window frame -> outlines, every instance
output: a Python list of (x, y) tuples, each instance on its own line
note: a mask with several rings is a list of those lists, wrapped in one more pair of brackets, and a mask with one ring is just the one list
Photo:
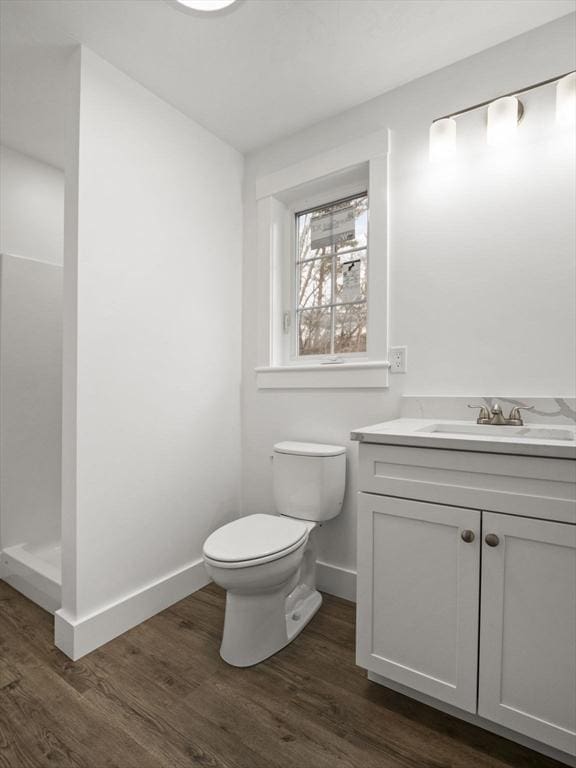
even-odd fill
[[(255, 379), (258, 389), (312, 389), (316, 388), (383, 389), (389, 386), (388, 335), (389, 322), (388, 211), (388, 169), (389, 131), (384, 129), (255, 179), (258, 263), (256, 296), (258, 317)], [(335, 359), (330, 356), (296, 356), (297, 347), (293, 344), (295, 323), (295, 250), (296, 213), (366, 192), (369, 196), (367, 287), (367, 353), (347, 353)], [(285, 314), (289, 311), (290, 333), (284, 333)]]
[[(303, 364), (310, 363), (325, 364), (330, 361), (341, 363), (349, 361), (368, 360), (368, 340), (366, 350), (362, 352), (337, 353), (333, 352), (316, 355), (302, 355), (298, 354), (299, 342), (299, 308), (297, 304), (297, 297), (299, 281), (297, 247), (298, 216), (315, 210), (362, 197), (368, 198), (368, 218), (366, 246), (349, 252), (364, 251), (366, 255), (366, 284), (368, 289), (369, 280), (370, 246), (369, 220), (370, 214), (370, 201), (367, 183), (335, 187), (320, 196), (311, 205), (309, 198), (305, 200), (305, 208), (298, 202), (289, 207), (291, 217), (290, 248), (290, 282), (289, 301), (283, 313), (289, 313), (290, 324), (289, 354), (288, 359), (291, 364)], [(364, 301), (351, 303), (365, 303), (367, 308), (366, 329), (367, 341), (369, 333), (368, 292)], [(330, 309), (347, 304), (333, 302), (321, 307)], [(331, 336), (333, 342), (335, 321), (333, 313), (332, 320)], [(331, 258), (333, 266), (335, 253), (324, 258)], [(332, 283), (335, 278), (334, 268), (332, 268)]]

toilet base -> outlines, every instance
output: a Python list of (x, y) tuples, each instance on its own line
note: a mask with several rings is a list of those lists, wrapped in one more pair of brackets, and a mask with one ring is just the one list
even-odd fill
[(299, 585), (286, 600), (286, 622), (288, 642), (292, 640), (298, 635), (319, 609), (322, 603), (322, 596), (317, 590), (305, 585)]
[(322, 596), (317, 590), (305, 584), (299, 584), (286, 597), (281, 590), (274, 590), (264, 594), (238, 594), (228, 591), (227, 596), (224, 631), (220, 654), (224, 661), (234, 666), (241, 667), (252, 666), (270, 657), (287, 645), (301, 632), (322, 605)]

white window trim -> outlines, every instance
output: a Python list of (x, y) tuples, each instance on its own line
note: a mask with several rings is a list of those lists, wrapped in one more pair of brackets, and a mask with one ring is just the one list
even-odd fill
[(255, 371), (257, 379), (257, 385), (259, 389), (306, 389), (310, 388), (381, 389), (388, 386), (389, 361), (365, 361), (330, 364), (312, 364), (283, 366), (257, 367)]
[[(388, 130), (382, 130), (258, 179), (256, 184), (258, 225), (258, 362), (255, 372), (257, 388), (387, 388), (389, 375), (388, 348), (389, 279), (388, 272)], [(283, 334), (283, 313), (291, 307), (292, 275), (293, 219), (296, 208), (301, 208), (302, 200), (324, 202), (328, 199), (326, 193), (310, 196), (309, 191), (319, 185), (335, 193), (334, 200), (343, 191), (369, 191), (368, 288), (368, 328), (367, 351), (365, 355), (346, 356), (345, 362), (331, 363), (325, 359), (305, 360), (291, 358), (291, 334)], [(366, 169), (364, 182), (344, 185), (341, 180), (359, 168)]]

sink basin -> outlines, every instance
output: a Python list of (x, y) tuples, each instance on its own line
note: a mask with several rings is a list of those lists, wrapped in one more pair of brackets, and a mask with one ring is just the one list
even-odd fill
[(451, 434), (456, 435), (469, 435), (481, 437), (504, 437), (523, 440), (572, 441), (576, 439), (575, 430), (566, 428), (533, 427), (525, 426), (504, 426), (475, 424), (439, 423), (427, 426), (418, 430), (418, 432)]

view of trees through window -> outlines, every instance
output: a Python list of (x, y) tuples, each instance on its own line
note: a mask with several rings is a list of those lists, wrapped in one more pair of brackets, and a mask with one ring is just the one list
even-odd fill
[(361, 353), (366, 351), (367, 300), (367, 247), (368, 197), (365, 193), (315, 209), (296, 214), (297, 234), (297, 291), (298, 355), (337, 355), (347, 353)]

